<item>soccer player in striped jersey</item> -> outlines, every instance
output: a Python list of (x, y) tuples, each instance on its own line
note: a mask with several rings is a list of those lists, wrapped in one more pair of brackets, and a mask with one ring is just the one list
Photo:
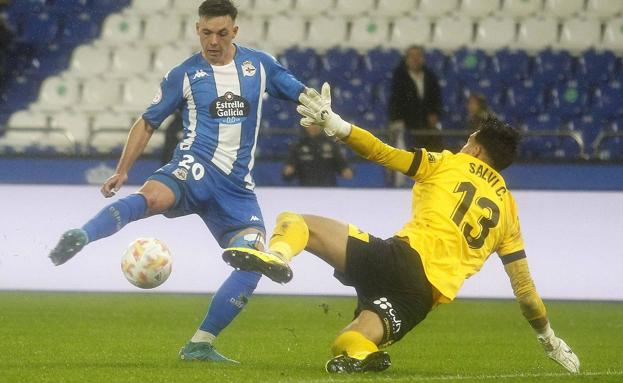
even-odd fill
[(578, 358), (562, 339), (555, 336), (548, 319), (545, 307), (536, 290), (529, 271), (515, 203), (499, 171), (510, 165), (516, 156), (519, 134), (509, 126), (492, 117), (483, 120), (479, 130), (471, 135), (459, 153), (433, 153), (423, 149), (408, 151), (397, 149), (385, 144), (368, 132), (344, 121), (331, 110), (330, 87), (325, 83), (321, 95), (310, 89), (300, 96), (301, 105), (297, 108), (304, 117), (300, 124), (320, 124), (329, 136), (335, 136), (363, 157), (414, 178), (411, 218), (393, 237), (383, 240), (362, 231), (353, 225), (322, 217), (285, 212), (280, 215), (269, 243), (269, 252), (245, 249), (226, 249), (222, 257), (232, 265), (244, 269), (283, 275), (283, 282), (290, 276), (288, 261), (304, 249), (324, 260), (335, 269), (335, 276), (344, 284), (354, 286), (358, 297), (358, 305), (355, 318), (336, 339), (332, 346), (333, 358), (327, 362), (327, 371), (332, 373), (378, 371), (390, 366), (389, 354), (378, 349), (399, 340), (439, 304), (452, 302), (465, 279), (476, 273), (493, 252), (498, 254), (510, 279), (513, 290), (524, 316), (534, 330), (547, 355), (570, 372), (578, 373), (580, 364)]
[[(170, 114), (181, 109), (185, 134), (174, 152), (172, 160), (154, 173), (137, 192), (108, 205), (82, 227), (65, 232), (49, 256), (57, 266), (69, 260), (87, 244), (113, 234), (130, 222), (158, 214), (173, 217), (195, 214), (200, 216), (221, 247), (238, 246), (263, 249), (265, 230), (261, 211), (255, 195), (252, 172), (262, 109), (262, 97), (266, 91), (273, 96), (295, 102), (305, 87), (269, 54), (233, 43), (239, 28), (236, 24), (237, 9), (230, 0), (206, 0), (199, 6), (196, 27), (202, 50), (169, 71), (162, 80), (160, 89), (145, 112), (132, 127), (114, 175), (105, 181), (100, 191), (107, 198), (114, 196), (127, 179), (129, 170), (145, 148), (152, 134)], [(246, 304), (261, 277), (259, 273), (235, 270), (214, 295), (207, 314), (196, 333), (180, 352), (180, 359), (234, 362), (215, 351), (213, 340), (236, 316)]]

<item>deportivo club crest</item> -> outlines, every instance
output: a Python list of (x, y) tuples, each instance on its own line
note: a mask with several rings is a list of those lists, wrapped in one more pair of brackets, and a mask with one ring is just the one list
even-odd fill
[(241, 66), (243, 74), (243, 76), (247, 76), (251, 77), (255, 75), (256, 71), (256, 69), (252, 63), (251, 61), (244, 61)]

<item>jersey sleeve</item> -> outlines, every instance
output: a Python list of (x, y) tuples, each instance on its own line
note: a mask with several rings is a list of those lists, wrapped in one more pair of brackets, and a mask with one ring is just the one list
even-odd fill
[(260, 52), (260, 59), (266, 71), (267, 80), (266, 85), (266, 90), (270, 95), (281, 99), (285, 99), (298, 102), (298, 98), (301, 92), (304, 90), (305, 86), (297, 79), (272, 56), (266, 53)]
[(505, 265), (515, 261), (526, 257), (524, 249), (525, 245), (522, 237), (516, 204), (511, 194), (507, 192), (509, 216), (506, 233), (496, 251)]
[(142, 117), (152, 128), (157, 129), (167, 117), (177, 110), (184, 100), (183, 87), (185, 72), (179, 66), (171, 70), (161, 81), (160, 87), (150, 105), (145, 112)]

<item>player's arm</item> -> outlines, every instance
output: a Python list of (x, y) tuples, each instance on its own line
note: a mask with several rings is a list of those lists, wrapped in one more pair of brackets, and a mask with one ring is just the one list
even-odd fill
[(134, 124), (131, 128), (122, 153), (114, 174), (106, 180), (101, 189), (102, 194), (106, 197), (112, 197), (120, 189), (127, 179), (129, 171), (137, 159), (143, 152), (153, 133), (154, 129), (141, 117)]
[(532, 278), (529, 269), (525, 252), (523, 249), (518, 251), (500, 256), (506, 272), (509, 277), (514, 294), (524, 316), (536, 333), (538, 341), (543, 347), (547, 356), (558, 363), (570, 372), (575, 373), (579, 372), (580, 363), (578, 358), (564, 341), (556, 336), (550, 325), (547, 315), (546, 309), (541, 298), (537, 292)]
[(296, 102), (298, 100), (299, 96), (306, 88), (304, 84), (299, 81), (296, 77), (284, 67), (272, 56), (263, 52), (259, 52), (260, 59), (265, 68), (267, 77), (266, 86), (266, 90), (271, 96)]

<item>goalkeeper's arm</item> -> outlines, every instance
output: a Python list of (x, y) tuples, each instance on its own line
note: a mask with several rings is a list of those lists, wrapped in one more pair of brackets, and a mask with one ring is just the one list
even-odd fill
[(543, 347), (548, 357), (554, 360), (570, 372), (575, 373), (579, 372), (579, 367), (580, 363), (578, 358), (563, 340), (555, 336), (554, 332), (550, 326), (545, 307), (535, 288), (534, 283), (530, 274), (527, 260), (523, 251), (519, 251), (510, 257), (506, 257), (511, 262), (506, 262), (504, 257), (502, 257), (504, 264), (505, 270), (510, 279), (514, 294), (520, 306), (523, 315), (537, 334), (537, 338)]

